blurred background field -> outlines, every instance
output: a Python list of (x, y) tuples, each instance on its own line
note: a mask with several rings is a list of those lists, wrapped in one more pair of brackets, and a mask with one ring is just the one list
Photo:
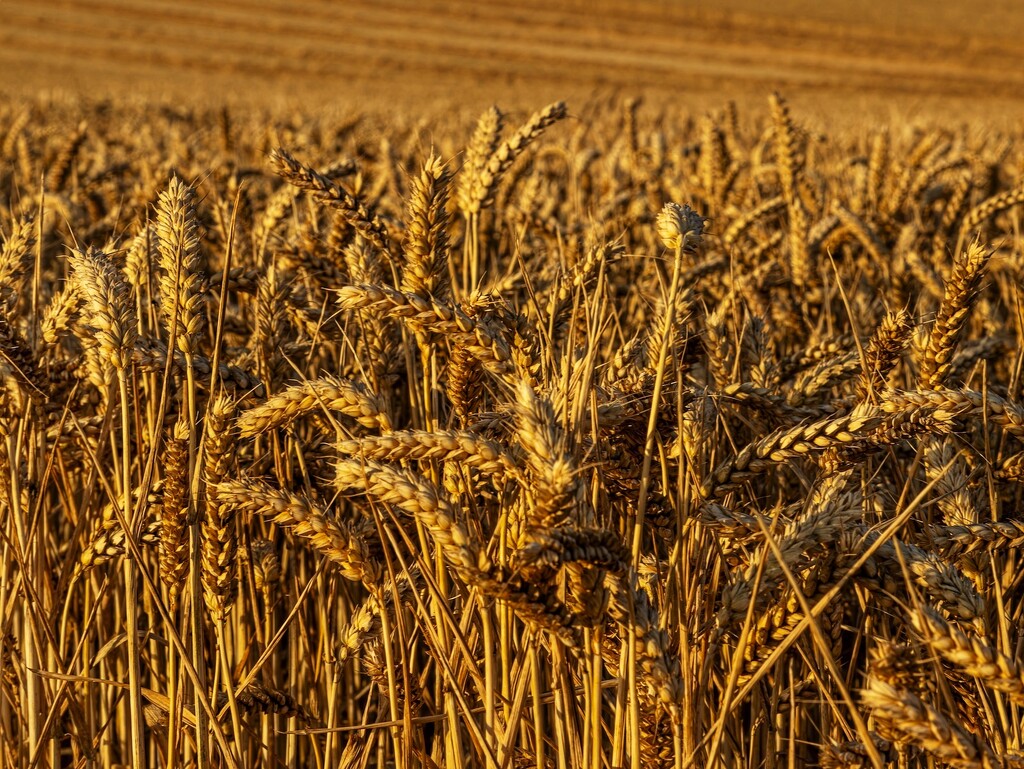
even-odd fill
[(24, 95), (44, 91), (100, 98), (138, 97), (310, 109), (337, 107), (386, 112), (403, 108), (426, 117), (456, 107), (474, 114), (491, 103), (528, 110), (559, 97), (575, 105), (595, 94), (643, 94), (649, 102), (670, 102), (700, 110), (718, 108), (726, 98), (763, 104), (764, 93), (779, 88), (804, 115), (889, 117), (893, 112), (941, 114), (948, 121), (1018, 121), (1024, 114), (1024, 3), (1008, 0), (973, 3), (921, 0), (881, 3), (802, 0), (696, 2), (577, 0), (478, 3), (471, 0), (297, 0), (45, 0), (4, 0), (0, 28), (0, 92)]

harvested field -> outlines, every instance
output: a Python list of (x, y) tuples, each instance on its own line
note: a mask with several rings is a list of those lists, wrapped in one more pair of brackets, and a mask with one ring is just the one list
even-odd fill
[(20, 91), (60, 87), (99, 96), (162, 95), (193, 100), (199, 95), (256, 105), (286, 101), (307, 106), (319, 102), (379, 108), (416, 104), (482, 108), (492, 102), (525, 109), (552, 98), (587, 100), (595, 87), (715, 107), (707, 98), (759, 97), (776, 87), (793, 96), (805, 92), (831, 107), (877, 105), (896, 96), (908, 107), (979, 99), (1018, 111), (1024, 96), (1024, 61), (1019, 42), (1024, 32), (1024, 8), (1012, 0), (986, 3), (983, 9), (959, 3), (917, 1), (887, 4), (793, 1), (770, 4), (733, 0), (712, 4), (688, 4), (654, 1), (476, 3), (469, 1), (275, 0), (157, 1), (117, 0), (5, 0), (0, 53), (7, 88)]

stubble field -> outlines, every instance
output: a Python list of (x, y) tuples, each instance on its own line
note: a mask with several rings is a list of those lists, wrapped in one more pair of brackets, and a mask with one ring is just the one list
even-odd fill
[(1024, 28), (1024, 9), (1012, 0), (996, 0), (981, 6), (950, 2), (850, 3), (791, 0), (768, 4), (744, 0), (687, 4), (652, 0), (543, 3), (539, 0), (513, 3), (374, 1), (199, 0), (140, 2), (133, 0), (5, 0), (0, 50), (6, 88), (28, 92), (60, 85), (101, 98), (135, 93), (193, 99), (199, 94), (257, 106), (285, 101), (315, 110), (325, 103), (375, 108), (420, 107), (482, 109), (492, 102), (528, 110), (558, 98), (579, 104), (597, 87), (694, 105), (744, 96), (757, 100), (776, 87), (793, 96), (802, 91), (833, 108), (849, 106), (856, 110), (897, 95), (905, 106), (961, 104), (964, 99), (988, 101), (1002, 110), (1024, 98), (1024, 72), (1018, 39)]

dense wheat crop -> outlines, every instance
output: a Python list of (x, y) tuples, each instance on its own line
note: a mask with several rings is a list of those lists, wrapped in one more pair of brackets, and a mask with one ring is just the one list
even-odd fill
[(814, 132), (773, 95), (760, 112), (740, 115), (732, 105), (699, 120), (621, 100), (433, 122), (295, 116), (26, 102), (0, 108), (0, 766), (451, 767), (997, 767), (1024, 764), (1024, 588), (1021, 577), (1024, 398), (1021, 392), (1024, 158), (1021, 136), (901, 126)]

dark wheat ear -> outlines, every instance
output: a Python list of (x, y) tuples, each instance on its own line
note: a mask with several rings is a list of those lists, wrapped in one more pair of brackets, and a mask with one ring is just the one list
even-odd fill
[(180, 419), (174, 425), (164, 444), (163, 455), (164, 487), (161, 513), (160, 556), (160, 577), (168, 590), (172, 606), (177, 607), (178, 597), (182, 591), (189, 566), (188, 502), (187, 497), (189, 485), (188, 472), (188, 448), (190, 428), (186, 420)]

